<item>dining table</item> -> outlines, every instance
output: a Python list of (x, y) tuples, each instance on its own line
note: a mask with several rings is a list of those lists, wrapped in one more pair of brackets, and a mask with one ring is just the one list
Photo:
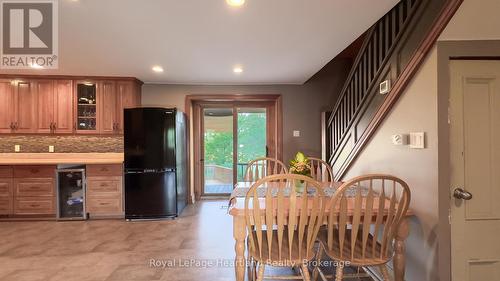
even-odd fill
[[(233, 217), (233, 235), (235, 242), (235, 267), (236, 281), (244, 281), (245, 277), (245, 272), (247, 263), (245, 257), (247, 230), (245, 218), (245, 198), (248, 191), (255, 182), (238, 182), (232, 192), (229, 201), (229, 206), (228, 213)], [(405, 257), (405, 241), (409, 235), (408, 218), (413, 215), (410, 209), (408, 210), (405, 217), (401, 222), (396, 232), (394, 246), (395, 253), (393, 259), (394, 277), (396, 281), (404, 281), (405, 269), (406, 262)], [(331, 197), (342, 184), (342, 182), (323, 182), (321, 184), (326, 197)], [(267, 187), (263, 186), (257, 188), (258, 197), (264, 199)], [(345, 192), (348, 201), (354, 200), (355, 190), (350, 194), (349, 189)], [(348, 207), (347, 209), (348, 215), (354, 213), (354, 204), (347, 203)], [(330, 212), (327, 206), (325, 210), (325, 215)]]

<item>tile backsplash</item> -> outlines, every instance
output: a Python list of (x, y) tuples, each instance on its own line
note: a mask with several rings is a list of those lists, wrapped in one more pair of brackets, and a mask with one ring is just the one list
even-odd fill
[(0, 136), (0, 153), (14, 153), (14, 145), (20, 145), (21, 147), (20, 153), (48, 153), (51, 145), (55, 148), (55, 153), (106, 153), (115, 152), (119, 153), (123, 152), (123, 136), (111, 136), (107, 137), (99, 136), (25, 136)]

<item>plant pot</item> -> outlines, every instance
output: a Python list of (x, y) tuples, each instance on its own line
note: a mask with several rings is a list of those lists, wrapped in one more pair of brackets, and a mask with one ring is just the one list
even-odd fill
[(296, 180), (295, 183), (295, 189), (296, 193), (303, 193), (305, 186), (305, 182), (302, 180)]

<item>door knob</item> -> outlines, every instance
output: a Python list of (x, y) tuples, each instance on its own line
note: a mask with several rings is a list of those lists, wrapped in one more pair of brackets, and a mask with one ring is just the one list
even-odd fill
[(453, 197), (457, 199), (469, 200), (473, 197), (471, 193), (464, 190), (465, 189), (460, 188), (456, 188), (453, 193)]

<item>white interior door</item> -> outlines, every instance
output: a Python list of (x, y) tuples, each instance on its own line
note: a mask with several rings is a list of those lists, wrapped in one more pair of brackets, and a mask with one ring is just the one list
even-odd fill
[(452, 256), (452, 280), (459, 281), (499, 280), (500, 276), (500, 61), (451, 61), (450, 128), (451, 170), (451, 204)]

